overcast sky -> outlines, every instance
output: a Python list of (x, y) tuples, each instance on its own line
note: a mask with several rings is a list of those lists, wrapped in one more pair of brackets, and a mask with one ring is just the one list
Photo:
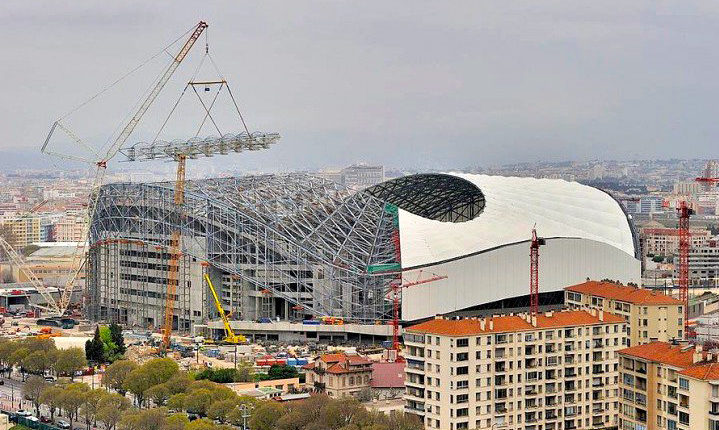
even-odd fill
[[(177, 1), (1, 1), (0, 8), (2, 51), (0, 90), (0, 162), (19, 163), (38, 153), (52, 121), (157, 51), (201, 19), (208, 21), (211, 53), (236, 94), (251, 130), (279, 131), (283, 141), (265, 154), (234, 155), (226, 161), (251, 169), (282, 170), (336, 166), (362, 161), (393, 166), (445, 168), (541, 160), (559, 160), (717, 157), (719, 130), (719, 4), (715, 1), (450, 1)], [(72, 117), (73, 131), (93, 144), (108, 138), (169, 57), (161, 57), (124, 81), (122, 91), (111, 91)], [(203, 54), (204, 37), (128, 143), (153, 136)], [(169, 139), (188, 135), (183, 127), (198, 120), (185, 113), (165, 131)]]

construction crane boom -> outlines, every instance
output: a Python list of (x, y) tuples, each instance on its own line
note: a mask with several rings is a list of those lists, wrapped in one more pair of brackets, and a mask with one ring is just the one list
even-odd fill
[(222, 306), (217, 293), (214, 287), (208, 274), (204, 273), (204, 278), (210, 289), (211, 290), (216, 308), (222, 320), (224, 326), (225, 334), (225, 342), (235, 344), (245, 343), (246, 339), (243, 335), (236, 335), (233, 331), (230, 325), (229, 320)]
[[(95, 162), (96, 169), (85, 219), (85, 227), (82, 236), (84, 240), (79, 244), (73, 256), (72, 262), (75, 269), (67, 281), (62, 293), (58, 309), (61, 315), (66, 311), (69, 305), (75, 282), (84, 265), (85, 255), (85, 249), (89, 240), (90, 224), (95, 213), (99, 196), (99, 189), (103, 182), (107, 164), (116, 154), (132, 133), (146, 112), (162, 90), (202, 33), (209, 25), (201, 20), (196, 26), (193, 32), (153, 87), (138, 109), (115, 139), (104, 156)], [(42, 152), (58, 156), (59, 154), (47, 151), (48, 142), (58, 126), (73, 137), (71, 133), (57, 120), (53, 125), (50, 132), (41, 150)], [(79, 138), (74, 139), (79, 142)]]
[(21, 255), (15, 251), (13, 247), (0, 236), (0, 247), (13, 263), (18, 266), (21, 271), (25, 274), (33, 286), (43, 298), (48, 306), (34, 305), (40, 308), (55, 313), (60, 313), (58, 305), (45, 286), (37, 277)]

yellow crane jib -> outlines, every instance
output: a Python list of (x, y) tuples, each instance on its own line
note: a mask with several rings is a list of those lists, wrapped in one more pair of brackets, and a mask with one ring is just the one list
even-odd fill
[(241, 344), (247, 342), (246, 338), (242, 335), (236, 335), (233, 331), (230, 325), (229, 320), (222, 306), (217, 293), (214, 287), (208, 274), (204, 274), (204, 278), (208, 285), (212, 293), (217, 310), (222, 320), (224, 327), (225, 333), (225, 337), (224, 342), (232, 344)]

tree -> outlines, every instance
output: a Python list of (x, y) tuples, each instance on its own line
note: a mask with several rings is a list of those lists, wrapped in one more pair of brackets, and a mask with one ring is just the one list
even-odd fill
[(62, 402), (61, 397), (63, 394), (63, 388), (55, 385), (48, 385), (41, 394), (40, 399), (40, 403), (48, 407), (50, 411), (50, 418), (53, 422), (56, 410), (61, 407)]
[(190, 392), (185, 399), (184, 404), (184, 408), (187, 412), (194, 413), (203, 417), (207, 415), (207, 411), (213, 400), (211, 391), (207, 389), (202, 388)]
[(197, 420), (191, 421), (185, 428), (185, 430), (219, 430), (225, 427), (218, 426), (208, 419), (203, 418)]
[(136, 403), (140, 409), (144, 405), (145, 393), (152, 385), (150, 380), (151, 376), (144, 366), (140, 366), (129, 373), (126, 378), (123, 384), (123, 388), (134, 395)]
[(166, 408), (155, 408), (127, 413), (120, 419), (119, 425), (122, 430), (159, 430), (164, 428), (166, 421), (168, 412)]
[(102, 389), (92, 389), (86, 393), (83, 404), (80, 409), (80, 414), (84, 417), (87, 424), (88, 430), (90, 429), (90, 425), (96, 425), (97, 421), (97, 415), (100, 402), (104, 396), (108, 395), (108, 393)]
[(187, 394), (183, 393), (178, 393), (171, 396), (167, 401), (167, 406), (170, 410), (177, 411), (183, 411), (186, 398), (187, 398)]
[(190, 377), (186, 372), (179, 372), (173, 376), (164, 384), (172, 394), (184, 393), (188, 388), (193, 381)]
[(130, 401), (122, 395), (114, 393), (110, 393), (100, 399), (97, 411), (96, 418), (104, 424), (105, 430), (113, 430), (123, 415), (130, 407)]
[(212, 402), (207, 410), (207, 417), (214, 420), (217, 420), (223, 423), (227, 421), (229, 415), (238, 405), (237, 399), (226, 399)]
[(158, 384), (147, 389), (146, 393), (146, 397), (152, 401), (156, 406), (164, 406), (171, 394), (168, 388), (165, 384)]
[(14, 351), (18, 348), (15, 342), (12, 342), (6, 339), (0, 339), (0, 365), (3, 369), (7, 371), (8, 377), (11, 375), (13, 363), (10, 360)]
[(58, 351), (55, 362), (55, 371), (60, 375), (70, 375), (72, 381), (74, 379), (75, 373), (87, 366), (87, 362), (85, 354), (81, 349), (76, 347)]
[(22, 359), (21, 366), (28, 372), (32, 374), (39, 375), (44, 375), (47, 370), (51, 368), (53, 362), (51, 358), (47, 352), (43, 351), (35, 351), (30, 353)]
[(239, 362), (237, 367), (236, 382), (250, 382), (254, 381), (254, 368), (252, 363), (246, 360), (241, 360), (243, 361)]
[(177, 363), (171, 359), (167, 358), (161, 359), (154, 359), (147, 362), (130, 372), (124, 382), (123, 387), (134, 394), (139, 408), (144, 404), (146, 392), (150, 387), (166, 382), (179, 372), (179, 367)]
[(168, 416), (166, 420), (164, 428), (161, 430), (185, 430), (186, 427), (190, 422), (186, 414), (180, 413), (176, 413)]
[(31, 401), (36, 411), (38, 417), (41, 402), (40, 401), (41, 395), (46, 388), (48, 384), (43, 377), (33, 375), (28, 378), (23, 387), (23, 394), (24, 398)]
[(102, 384), (105, 386), (115, 390), (124, 396), (126, 392), (125, 386), (125, 382), (130, 373), (134, 370), (138, 368), (137, 364), (129, 360), (118, 360), (107, 367), (102, 379)]
[(67, 413), (70, 423), (71, 428), (73, 428), (73, 423), (77, 418), (79, 409), (84, 403), (86, 395), (90, 388), (84, 383), (72, 383), (65, 387), (61, 396), (61, 402), (60, 400), (61, 408)]
[(20, 346), (18, 346), (16, 350), (10, 355), (9, 361), (12, 367), (19, 366), (21, 371), (23, 375), (23, 381), (25, 378), (25, 369), (22, 365), (22, 361), (28, 356), (30, 352), (28, 348)]
[(98, 363), (104, 362), (104, 345), (100, 333), (100, 329), (99, 324), (96, 328), (94, 335), (92, 339), (87, 341), (85, 345), (86, 359), (91, 362)]
[(112, 342), (114, 343), (116, 348), (114, 352), (115, 354), (121, 356), (125, 354), (126, 348), (124, 342), (124, 338), (122, 334), (122, 327), (115, 323), (111, 323), (109, 327)]
[(262, 402), (255, 408), (249, 421), (249, 426), (251, 430), (275, 430), (275, 425), (280, 417), (284, 414), (285, 410), (284, 406), (280, 403), (274, 402)]
[(298, 371), (294, 366), (282, 365), (272, 365), (268, 372), (269, 379), (273, 380), (280, 379), (294, 378), (298, 376)]

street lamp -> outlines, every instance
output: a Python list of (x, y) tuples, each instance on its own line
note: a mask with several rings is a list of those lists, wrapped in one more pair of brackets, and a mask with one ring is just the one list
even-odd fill
[(250, 407), (243, 403), (239, 407), (242, 413), (241, 417), (242, 417), (243, 421), (243, 425), (242, 430), (247, 430), (248, 429), (247, 424), (247, 419), (251, 416)]

